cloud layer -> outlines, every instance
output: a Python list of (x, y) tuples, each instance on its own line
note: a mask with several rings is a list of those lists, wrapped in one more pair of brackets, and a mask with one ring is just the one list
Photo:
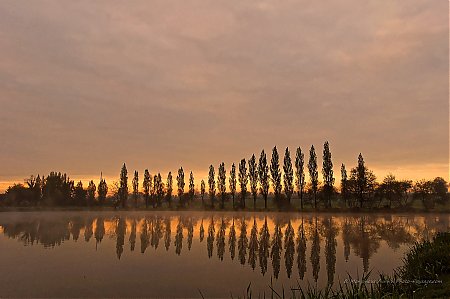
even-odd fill
[(314, 143), (319, 150), (324, 141), (329, 139), (336, 166), (343, 162), (353, 166), (359, 151), (364, 154), (369, 166), (385, 172), (409, 172), (410, 177), (433, 174), (448, 177), (449, 118), (448, 99), (448, 2), (423, 0), (265, 1), (19, 1), (0, 1), (0, 181), (55, 169), (78, 175), (93, 175), (102, 171), (108, 175), (116, 175), (125, 160), (131, 169), (168, 172), (181, 166), (204, 174), (210, 163), (217, 164), (223, 160), (228, 164), (279, 144), (280, 148), (301, 146), (306, 150)]

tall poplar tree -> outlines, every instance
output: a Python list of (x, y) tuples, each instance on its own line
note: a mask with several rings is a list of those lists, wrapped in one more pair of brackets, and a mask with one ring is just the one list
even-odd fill
[(248, 177), (247, 173), (246, 160), (244, 159), (242, 159), (239, 165), (239, 176), (238, 174), (239, 179), (241, 194), (241, 207), (244, 208), (245, 208), (245, 203), (247, 192), (247, 187)]
[(204, 198), (206, 191), (206, 187), (205, 182), (202, 178), (200, 188), (201, 199), (202, 201), (202, 205), (204, 208)]
[(294, 178), (292, 164), (292, 163), (288, 146), (285, 151), (284, 162), (283, 166), (284, 176), (284, 186), (285, 194), (287, 198), (289, 203), (290, 203), (291, 199), (294, 189), (293, 182)]
[(134, 175), (132, 182), (133, 192), (133, 198), (135, 203), (135, 207), (137, 207), (137, 203), (139, 192), (139, 178), (138, 171), (135, 170)]
[(267, 158), (265, 153), (263, 149), (262, 151), (259, 159), (258, 170), (260, 185), (260, 191), (263, 196), (264, 200), (265, 209), (267, 209), (267, 201), (269, 190), (269, 168), (267, 164)]
[(163, 197), (164, 197), (165, 192), (164, 189), (164, 184), (162, 180), (161, 174), (159, 172), (157, 176), (156, 194), (157, 198), (157, 202), (158, 206), (161, 206)]
[(108, 186), (105, 180), (102, 176), (102, 172), (97, 192), (98, 192), (98, 200), (100, 205), (102, 205), (105, 203), (107, 194), (108, 192)]
[(341, 166), (341, 196), (344, 203), (346, 206), (348, 203), (347, 201), (348, 197), (348, 176), (345, 165), (343, 163)]
[(309, 159), (308, 168), (310, 179), (311, 185), (311, 189), (313, 193), (314, 199), (314, 208), (317, 208), (317, 200), (318, 180), (318, 172), (317, 157), (316, 155), (314, 146), (312, 144), (310, 151), (310, 155)]
[(88, 206), (94, 204), (95, 200), (96, 186), (92, 179), (89, 183), (87, 190), (87, 202)]
[(172, 201), (173, 185), (173, 177), (171, 171), (169, 171), (167, 178), (166, 194), (167, 200), (169, 204), (169, 207), (173, 206), (172, 205)]
[(298, 147), (296, 151), (295, 170), (296, 181), (298, 196), (300, 200), (301, 209), (303, 210), (303, 193), (306, 182), (305, 183), (304, 164), (304, 155), (300, 147)]
[(215, 198), (216, 190), (215, 177), (215, 173), (214, 166), (212, 165), (210, 165), (209, 170), (208, 182), (209, 188), (209, 194), (211, 202), (212, 207), (214, 207)]
[(229, 184), (231, 196), (232, 196), (233, 208), (235, 208), (235, 198), (237, 182), (236, 177), (236, 168), (234, 163), (233, 163), (230, 171)]
[(248, 165), (249, 167), (249, 176), (250, 186), (251, 192), (253, 197), (254, 209), (256, 209), (256, 202), (258, 190), (258, 171), (256, 159), (254, 154), (253, 154), (249, 161)]
[(322, 171), (324, 183), (324, 194), (326, 198), (328, 207), (331, 208), (331, 199), (333, 192), (333, 187), (335, 180), (333, 176), (333, 165), (328, 141), (327, 140), (324, 144), (323, 155), (323, 166)]
[(124, 162), (122, 169), (121, 168), (119, 187), (119, 200), (121, 203), (123, 208), (125, 208), (127, 205), (128, 193), (128, 180), (127, 169), (125, 164)]
[(192, 203), (193, 199), (194, 201), (195, 191), (194, 176), (192, 171), (190, 172), (189, 181), (189, 199)]
[(226, 194), (226, 175), (225, 166), (223, 162), (219, 165), (218, 176), (218, 189), (221, 199), (221, 209), (224, 209), (225, 198)]
[(184, 201), (183, 203), (184, 190), (185, 184), (184, 175), (184, 171), (182, 167), (180, 167), (180, 169), (178, 171), (177, 179), (178, 195), (180, 204), (182, 204), (183, 206)]
[(274, 190), (275, 199), (278, 201), (280, 198), (281, 191), (282, 187), (281, 182), (281, 174), (279, 162), (279, 157), (278, 152), (276, 146), (275, 146), (272, 151), (271, 165), (270, 166), (271, 178)]
[(144, 174), (143, 185), (143, 189), (145, 204), (146, 208), (148, 208), (150, 192), (151, 187), (152, 183), (152, 180), (149, 172), (148, 169), (145, 169)]
[(358, 157), (358, 163), (356, 171), (356, 180), (358, 197), (360, 204), (360, 208), (364, 207), (363, 206), (364, 198), (364, 194), (367, 183), (366, 169), (364, 159), (361, 153), (360, 153)]

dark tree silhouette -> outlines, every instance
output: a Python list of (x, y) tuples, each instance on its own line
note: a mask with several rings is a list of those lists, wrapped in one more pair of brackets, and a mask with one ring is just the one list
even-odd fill
[(87, 202), (88, 206), (89, 206), (93, 205), (95, 201), (96, 187), (96, 186), (92, 179), (89, 183), (87, 190)]
[(281, 174), (279, 162), (279, 157), (278, 152), (276, 146), (275, 146), (272, 151), (271, 165), (270, 166), (271, 178), (273, 186), (275, 198), (278, 202), (279, 201), (281, 193), (282, 186), (281, 185)]
[(102, 178), (102, 174), (100, 180), (97, 191), (98, 193), (98, 200), (100, 205), (102, 205), (105, 203), (107, 194), (108, 192), (108, 186), (105, 180), (105, 179)]
[(236, 233), (234, 221), (234, 218), (233, 218), (231, 227), (230, 227), (228, 243), (229, 245), (229, 250), (232, 261), (233, 259), (234, 261), (236, 249), (236, 242), (237, 238), (236, 237)]
[(264, 150), (262, 150), (261, 154), (259, 159), (258, 170), (260, 185), (260, 191), (263, 196), (264, 200), (265, 209), (267, 209), (267, 201), (269, 189), (269, 168), (267, 164), (267, 159)]
[(84, 191), (83, 185), (81, 181), (79, 181), (76, 186), (74, 190), (74, 199), (75, 205), (81, 205), (81, 206), (86, 204), (86, 199), (87, 193), (85, 189)]
[(323, 190), (326, 198), (326, 202), (328, 207), (331, 208), (331, 199), (334, 189), (333, 185), (334, 185), (335, 180), (333, 176), (333, 165), (328, 141), (327, 140), (324, 144), (323, 157), (323, 166), (322, 171), (324, 182)]
[(199, 234), (200, 242), (202, 242), (204, 238), (204, 232), (203, 219), (202, 219), (199, 231)]
[(221, 209), (225, 209), (224, 208), (226, 193), (226, 172), (224, 163), (223, 162), (219, 165), (218, 174), (218, 182), (217, 182), (219, 194), (221, 199)]
[(184, 203), (183, 199), (184, 195), (185, 179), (184, 181), (184, 171), (182, 167), (178, 170), (177, 181), (179, 204), (184, 205), (183, 203)]
[(250, 188), (253, 198), (253, 206), (255, 210), (256, 208), (256, 202), (258, 190), (258, 168), (256, 160), (255, 155), (253, 154), (249, 161), (248, 165), (249, 169), (249, 174)]
[(129, 239), (130, 245), (130, 251), (134, 251), (136, 242), (136, 229), (137, 223), (136, 219), (133, 219), (132, 221), (130, 235)]
[(311, 252), (311, 257), (310, 257), (312, 266), (313, 274), (314, 281), (317, 282), (320, 269), (320, 238), (317, 226), (317, 218), (315, 218), (315, 225), (313, 235), (312, 245)]
[(187, 226), (188, 234), (187, 240), (188, 246), (188, 250), (190, 251), (192, 246), (193, 238), (193, 232), (194, 228), (193, 227), (192, 218), (189, 218)]
[(127, 205), (128, 193), (128, 182), (127, 169), (125, 163), (124, 163), (122, 167), (120, 175), (119, 190), (118, 194), (120, 203), (121, 203), (123, 208), (125, 208)]
[(166, 185), (166, 197), (170, 208), (172, 206), (172, 202), (173, 184), (173, 177), (171, 172), (169, 171), (167, 178)]
[(141, 253), (145, 253), (146, 250), (149, 246), (150, 242), (150, 238), (148, 226), (148, 220), (146, 219), (144, 219), (143, 223), (142, 223), (140, 239), (141, 241)]
[(261, 272), (264, 276), (267, 271), (267, 261), (269, 256), (270, 236), (270, 235), (267, 223), (267, 217), (265, 217), (265, 220), (263, 225), (260, 231), (259, 246), (259, 261), (261, 269)]
[(96, 240), (96, 251), (97, 249), (97, 245), (102, 241), (105, 234), (104, 218), (100, 217), (96, 219), (96, 227), (94, 231), (94, 236)]
[(193, 199), (194, 201), (195, 191), (194, 176), (192, 171), (190, 172), (189, 181), (189, 199), (192, 203)]
[(299, 199), (300, 199), (300, 204), (302, 211), (303, 209), (303, 193), (305, 185), (304, 162), (304, 155), (300, 147), (298, 147), (296, 151), (295, 169), (296, 183), (297, 190)]
[(137, 202), (139, 194), (139, 178), (138, 171), (135, 170), (134, 175), (132, 182), (133, 193), (133, 197), (135, 205), (136, 208), (137, 206)]
[(247, 225), (245, 221), (245, 218), (242, 218), (241, 222), (239, 239), (238, 240), (238, 245), (239, 259), (241, 264), (245, 266), (247, 251), (248, 244), (247, 231)]
[(293, 181), (294, 180), (293, 173), (292, 163), (291, 160), (289, 148), (287, 147), (285, 151), (284, 162), (283, 166), (284, 176), (284, 186), (285, 194), (287, 198), (289, 203), (290, 203), (292, 195), (294, 190)]
[(258, 230), (256, 222), (256, 219), (254, 219), (253, 225), (250, 236), (249, 243), (249, 253), (248, 262), (251, 266), (253, 270), (255, 269), (259, 246), (258, 245)]
[(342, 164), (341, 167), (341, 197), (344, 203), (344, 205), (347, 205), (349, 201), (348, 200), (348, 177), (346, 169), (344, 164)]
[(206, 192), (206, 188), (204, 180), (203, 179), (201, 181), (200, 192), (202, 203), (203, 208), (204, 206), (204, 197)]
[(164, 183), (162, 182), (162, 178), (160, 173), (158, 173), (156, 181), (156, 189), (157, 205), (160, 206), (161, 206), (162, 202), (162, 200), (164, 197), (165, 192), (164, 189)]
[(325, 236), (325, 255), (327, 271), (328, 284), (333, 286), (334, 279), (336, 260), (336, 252), (337, 242), (336, 240), (337, 230), (334, 226), (332, 217), (325, 219), (323, 224)]
[(317, 158), (314, 147), (312, 144), (310, 151), (310, 156), (308, 166), (309, 173), (311, 185), (311, 189), (313, 193), (314, 199), (314, 208), (317, 208), (317, 197), (318, 183), (319, 185), (318, 179)]
[(127, 225), (126, 224), (125, 218), (121, 217), (119, 217), (117, 221), (115, 233), (116, 233), (116, 251), (117, 257), (120, 261), (121, 256), (123, 252), (123, 247), (125, 243), (125, 239), (126, 229)]
[(356, 170), (356, 184), (359, 202), (360, 204), (360, 208), (364, 207), (363, 206), (364, 198), (364, 194), (366, 190), (367, 183), (366, 170), (365, 163), (362, 154), (360, 153), (358, 157), (358, 164)]
[(232, 198), (233, 208), (235, 208), (235, 198), (237, 182), (236, 179), (236, 168), (234, 163), (233, 162), (230, 172), (229, 183), (230, 191)]
[(245, 208), (245, 204), (247, 192), (247, 185), (248, 179), (246, 163), (245, 159), (242, 159), (239, 165), (239, 179), (241, 194), (241, 207), (244, 208)]
[(287, 226), (286, 228), (284, 241), (285, 253), (284, 257), (286, 270), (289, 279), (291, 277), (295, 251), (295, 232), (293, 227), (292, 226), (291, 221), (289, 221)]
[(215, 175), (214, 166), (212, 165), (210, 165), (209, 170), (208, 182), (209, 186), (209, 194), (212, 207), (214, 207), (215, 197), (216, 192)]
[(149, 172), (147, 168), (144, 172), (143, 186), (143, 190), (145, 203), (146, 208), (148, 208), (149, 203), (150, 191), (152, 183), (151, 177)]

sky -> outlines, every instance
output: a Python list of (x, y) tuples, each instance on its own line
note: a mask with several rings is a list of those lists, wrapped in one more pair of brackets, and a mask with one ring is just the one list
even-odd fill
[(21, 182), (31, 174), (46, 174), (52, 170), (62, 171), (77, 179), (99, 178), (100, 172), (116, 181), (122, 164), (126, 161), (129, 171), (149, 169), (152, 174), (174, 172), (181, 166), (199, 177), (205, 176), (211, 163), (217, 167), (224, 160), (228, 171), (230, 164), (265, 150), (269, 154), (276, 144), (282, 157), (287, 146), (293, 154), (299, 145), (306, 153), (313, 143), (320, 158), (324, 141), (329, 140), (337, 179), (341, 163), (354, 168), (360, 151), (379, 179), (390, 172), (402, 178), (418, 179), (449, 176), (449, 3), (445, 0), (371, 0), (311, 1), (307, 0), (215, 1), (140, 1), (2, 0), (0, 8), (0, 190), (13, 181)]

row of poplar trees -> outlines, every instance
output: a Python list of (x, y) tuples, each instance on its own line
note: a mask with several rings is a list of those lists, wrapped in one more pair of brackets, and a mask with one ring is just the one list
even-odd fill
[[(245, 208), (246, 197), (251, 193), (255, 208), (258, 194), (262, 195), (266, 209), (270, 185), (272, 185), (275, 201), (279, 203), (283, 200), (282, 191), (289, 204), (296, 189), (302, 210), (303, 208), (306, 183), (305, 178), (305, 168), (307, 168), (310, 180), (310, 188), (314, 201), (314, 207), (317, 208), (317, 195), (319, 188), (319, 171), (316, 151), (312, 144), (309, 153), (308, 165), (305, 165), (305, 156), (300, 146), (296, 150), (294, 168), (291, 158), (290, 149), (286, 148), (281, 172), (280, 159), (276, 145), (272, 150), (271, 160), (269, 165), (265, 151), (263, 149), (257, 162), (254, 153), (249, 160), (243, 159), (239, 163), (237, 172), (234, 162), (228, 174), (228, 181), (229, 193), (226, 192), (227, 173), (223, 162), (219, 165), (217, 179), (214, 166), (210, 164), (208, 177), (209, 197), (213, 207), (218, 196), (220, 200), (220, 205), (223, 209), (228, 194), (232, 197), (233, 207)], [(147, 208), (151, 202), (155, 206), (160, 206), (165, 198), (170, 207), (172, 205), (173, 181), (172, 172), (168, 173), (166, 184), (164, 184), (160, 173), (152, 177), (146, 168), (142, 185), (142, 192)], [(323, 161), (322, 165), (323, 185), (322, 189), (327, 207), (331, 207), (331, 200), (334, 190), (334, 179), (332, 157), (328, 141), (323, 145)], [(178, 171), (176, 179), (177, 183), (177, 193), (181, 206), (194, 200), (195, 195), (194, 174), (190, 171), (188, 193), (185, 195), (185, 175), (182, 166)], [(129, 196), (128, 187), (127, 165), (123, 164), (117, 194), (119, 203), (125, 208)], [(361, 182), (361, 199), (363, 191), (364, 180), (367, 170), (364, 165), (364, 161), (361, 154), (358, 159), (357, 176)], [(132, 182), (132, 195), (136, 205), (139, 197), (139, 174), (135, 170)], [(201, 179), (200, 190), (202, 204), (205, 204), (206, 185), (205, 181)], [(341, 174), (346, 177), (345, 165), (341, 165)], [(238, 182), (240, 189), (240, 196), (236, 197)], [(246, 189), (249, 184), (250, 190)]]

